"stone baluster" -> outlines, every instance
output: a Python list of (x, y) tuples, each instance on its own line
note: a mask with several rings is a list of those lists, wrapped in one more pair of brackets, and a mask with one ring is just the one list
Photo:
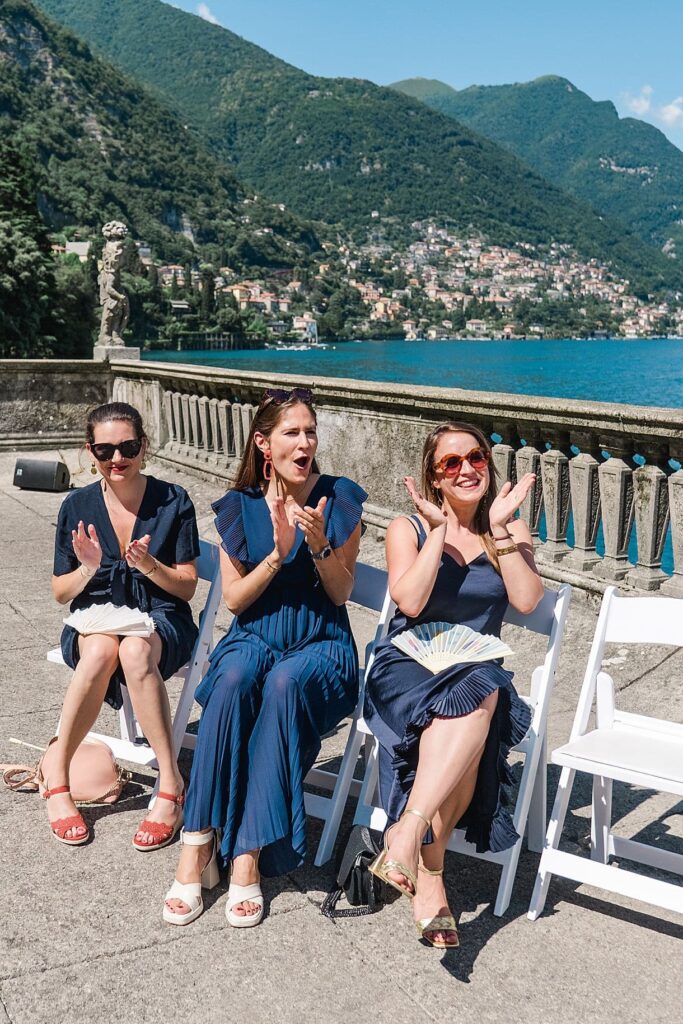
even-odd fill
[(518, 450), (515, 455), (517, 480), (521, 479), (526, 472), (533, 472), (536, 476), (536, 482), (527, 495), (519, 510), (520, 517), (526, 521), (529, 527), (532, 537), (538, 538), (540, 517), (543, 506), (543, 493), (542, 482), (540, 478), (540, 465), (541, 453), (535, 446), (528, 444)]
[(191, 454), (195, 457), (200, 456), (200, 447), (201, 443), (199, 419), (198, 408), (199, 399), (197, 395), (190, 395), (188, 403), (192, 435), (191, 436)]
[(563, 561), (570, 551), (566, 540), (571, 500), (569, 473), (569, 458), (557, 448), (553, 448), (540, 455), (540, 469), (546, 520), (546, 541), (538, 550), (537, 555), (540, 560), (552, 563)]
[(204, 460), (208, 460), (212, 449), (212, 443), (214, 436), (210, 428), (209, 417), (209, 400), (208, 396), (200, 396), (198, 402), (198, 409), (202, 446), (202, 456)]
[(230, 409), (231, 414), (233, 434), (235, 445), (235, 453), (236, 457), (241, 459), (243, 453), (247, 435), (243, 431), (243, 425), (241, 407), (238, 402), (233, 402)]
[(498, 487), (500, 488), (504, 482), (511, 481), (514, 487), (516, 480), (515, 449), (509, 444), (500, 443), (492, 446), (492, 460), (496, 475)]
[(658, 590), (668, 578), (661, 568), (662, 553), (669, 521), (669, 498), (666, 473), (656, 464), (646, 464), (636, 469), (633, 474), (634, 490), (635, 519), (638, 553), (637, 563), (627, 574), (626, 580), (632, 586), (649, 591)]
[(209, 460), (216, 464), (220, 461), (220, 453), (224, 451), (222, 447), (222, 443), (218, 418), (218, 408), (219, 400), (213, 396), (208, 403), (208, 414), (212, 444), (212, 451)]
[(593, 573), (600, 578), (614, 582), (622, 581), (631, 567), (628, 558), (629, 539), (632, 527), (634, 503), (633, 496), (633, 470), (627, 464), (622, 456), (633, 454), (624, 448), (608, 444), (612, 457), (600, 464), (598, 471), (602, 523), (605, 551), (602, 560), (593, 567)]
[(601, 560), (596, 551), (596, 540), (600, 519), (599, 463), (594, 456), (585, 451), (569, 460), (569, 474), (574, 532), (574, 547), (564, 561), (564, 565), (581, 572), (590, 570)]
[(672, 576), (661, 585), (661, 593), (674, 597), (683, 597), (683, 468), (670, 475), (668, 482), (669, 500), (674, 567)]
[(223, 462), (226, 463), (235, 453), (235, 449), (233, 439), (231, 405), (227, 400), (223, 399), (218, 402), (217, 411), (223, 457)]
[(172, 392), (165, 391), (163, 397), (163, 406), (166, 425), (166, 430), (168, 438), (167, 445), (170, 450), (174, 448), (176, 440), (176, 429), (174, 421), (173, 400)]
[(177, 453), (182, 450), (186, 435), (185, 433), (182, 409), (182, 395), (178, 392), (173, 392), (172, 396), (173, 410), (173, 414), (175, 426), (175, 441), (174, 448)]
[(190, 414), (190, 395), (181, 392), (181, 408), (183, 427), (183, 439), (182, 450), (184, 455), (190, 455), (192, 448), (192, 432)]
[(256, 414), (256, 407), (247, 403), (243, 403), (240, 407), (241, 412), (243, 436), (246, 444), (246, 440), (248, 436), (251, 426)]

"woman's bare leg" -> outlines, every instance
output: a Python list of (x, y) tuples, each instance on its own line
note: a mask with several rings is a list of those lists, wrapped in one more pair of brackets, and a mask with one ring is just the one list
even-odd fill
[[(75, 751), (92, 727), (99, 713), (109, 682), (118, 662), (119, 638), (103, 634), (92, 634), (79, 637), (80, 657), (65, 696), (58, 738), (51, 748), (51, 758), (53, 765), (46, 783), (49, 789), (69, 784), (69, 766)], [(48, 802), (48, 815), (51, 822), (77, 814), (76, 808), (69, 793), (53, 795)], [(85, 831), (80, 827), (74, 827), (65, 832), (65, 838), (74, 839), (84, 836)]]
[[(183, 782), (173, 748), (170, 706), (167, 691), (158, 669), (162, 651), (162, 644), (159, 635), (155, 633), (148, 637), (125, 637), (120, 641), (119, 656), (135, 714), (140, 726), (156, 757), (159, 767), (159, 790), (178, 796), (183, 792)], [(149, 821), (173, 824), (181, 810), (174, 804), (162, 799), (156, 801), (146, 816)], [(154, 837), (146, 832), (138, 832), (134, 838), (138, 844), (154, 842)]]

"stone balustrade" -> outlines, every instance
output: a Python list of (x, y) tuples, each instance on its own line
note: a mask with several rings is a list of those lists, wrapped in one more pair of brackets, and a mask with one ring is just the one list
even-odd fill
[[(500, 482), (534, 471), (538, 481), (520, 510), (537, 542), (536, 557), (545, 577), (569, 581), (589, 591), (601, 591), (609, 582), (626, 589), (661, 592), (683, 597), (683, 469), (683, 411), (546, 398), (324, 378), (306, 380), (274, 374), (252, 373), (170, 363), (112, 364), (114, 400), (127, 400), (142, 410), (160, 460), (232, 483), (261, 393), (266, 387), (313, 386), (319, 418), (320, 460), (327, 471), (356, 478), (369, 492), (365, 521), (382, 531), (397, 511), (409, 508), (401, 479), (408, 473), (419, 476), (420, 454), (425, 435), (434, 424), (450, 419), (474, 422), (492, 439), (494, 464)], [(670, 577), (661, 568), (664, 544), (670, 529), (675, 569)], [(633, 529), (637, 540), (637, 561), (628, 561)], [(605, 553), (596, 550), (600, 531)], [(543, 521), (546, 540), (539, 539)]]

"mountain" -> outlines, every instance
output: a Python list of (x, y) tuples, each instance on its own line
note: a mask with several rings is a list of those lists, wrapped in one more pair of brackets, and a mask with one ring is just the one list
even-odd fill
[(487, 140), (458, 122), (392, 90), (361, 80), (319, 78), (306, 74), (222, 28), (155, 0), (39, 0), (47, 12), (85, 38), (92, 47), (147, 84), (209, 138), (214, 151), (232, 164), (242, 179), (284, 202), (297, 214), (367, 238), (369, 230), (390, 239), (405, 238), (411, 221), (431, 219), (446, 221), (465, 231), (474, 228), (500, 244), (565, 242), (586, 256), (608, 261), (642, 290), (682, 286), (682, 268), (633, 236), (624, 225), (598, 216), (588, 204), (562, 193), (502, 147)]
[(683, 259), (683, 153), (655, 127), (632, 117), (620, 118), (611, 101), (596, 102), (563, 77), (547, 76), (527, 83), (499, 86), (475, 86), (458, 91), (437, 80), (417, 78), (394, 83), (393, 88), (460, 122), (508, 148), (554, 184), (587, 201), (609, 215), (622, 218), (642, 237), (661, 246), (676, 242)]
[(159, 255), (178, 260), (206, 254), (238, 265), (290, 265), (318, 244), (311, 232), (287, 213), (262, 198), (254, 203), (231, 169), (210, 152), (201, 137), (149, 91), (91, 52), (87, 45), (70, 32), (52, 23), (26, 0), (4, 0), (0, 5), (0, 142), (30, 157), (36, 177), (31, 184), (44, 224), (52, 230), (75, 226), (98, 229), (107, 220), (122, 219), (135, 237), (147, 240)]

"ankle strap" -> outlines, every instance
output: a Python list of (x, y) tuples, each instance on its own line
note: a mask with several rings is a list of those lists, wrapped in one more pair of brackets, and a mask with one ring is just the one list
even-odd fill
[(156, 796), (174, 803), (179, 806), (183, 807), (185, 800), (185, 790), (180, 796), (176, 796), (162, 791), (158, 791)]
[(68, 784), (63, 786), (57, 787), (50, 789), (45, 789), (41, 794), (44, 799), (48, 799), (54, 795), (66, 793), (70, 793), (70, 787)]
[(443, 866), (438, 869), (429, 869), (421, 863), (418, 863), (418, 871), (422, 872), (428, 875), (435, 876), (439, 876), (443, 875), (444, 870)]
[(406, 808), (403, 814), (411, 814), (416, 816), (422, 819), (426, 824), (428, 828), (431, 828), (432, 822), (420, 811), (416, 809), (410, 808)]
[(212, 829), (207, 832), (199, 833), (188, 833), (183, 829), (181, 832), (180, 840), (182, 844), (192, 846), (203, 846), (213, 841), (214, 837), (214, 830)]

